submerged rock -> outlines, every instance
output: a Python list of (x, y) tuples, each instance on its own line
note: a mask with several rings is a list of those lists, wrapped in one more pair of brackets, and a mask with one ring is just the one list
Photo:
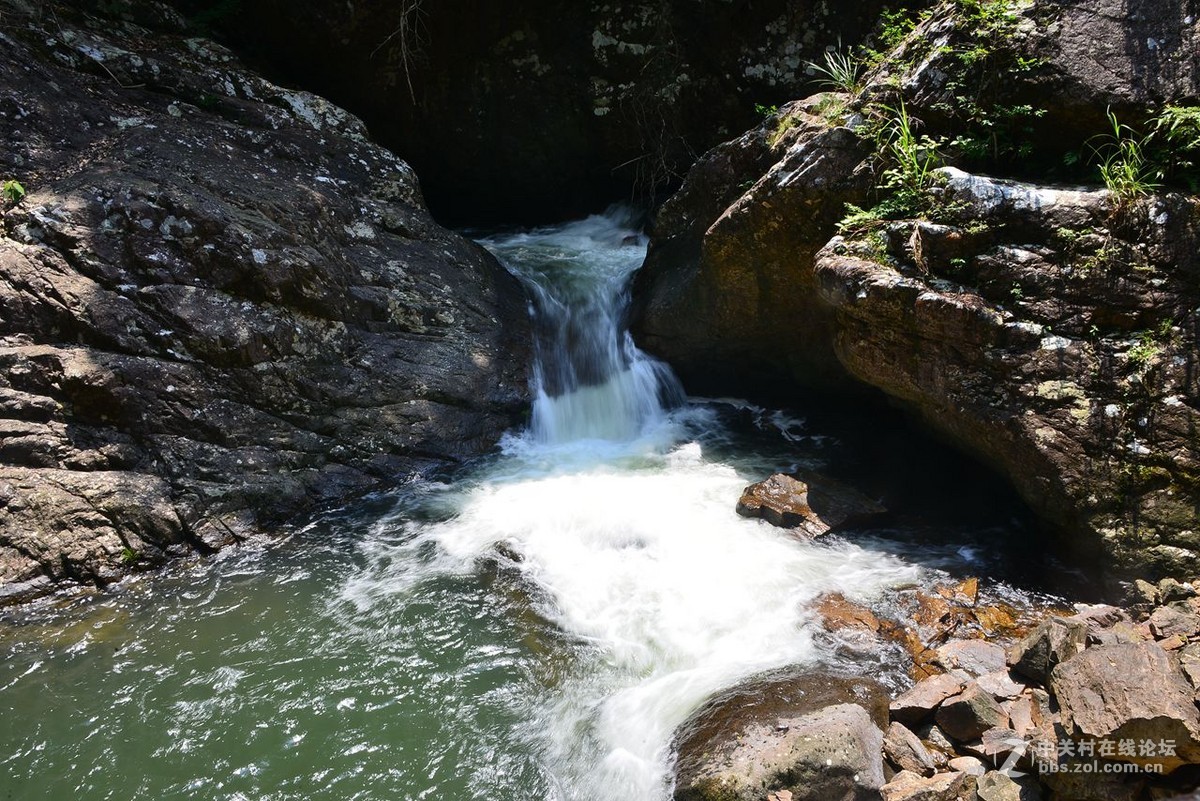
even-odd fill
[(0, 597), (21, 598), (67, 578), (100, 583), (173, 554), (214, 548), (249, 536), (300, 510), (484, 452), (527, 407), (529, 338), (523, 291), (483, 249), (434, 223), (424, 206), (416, 178), (405, 162), (369, 141), (362, 121), (316, 96), (275, 86), (242, 67), (228, 50), (191, 37), (173, 11), (160, 10), (158, 33), (116, 20), (60, 13), (53, 22), (6, 9), (0, 67), (0, 130), (8, 144), (0, 154), (0, 177), (20, 179), (29, 194), (3, 212), (0, 235)]

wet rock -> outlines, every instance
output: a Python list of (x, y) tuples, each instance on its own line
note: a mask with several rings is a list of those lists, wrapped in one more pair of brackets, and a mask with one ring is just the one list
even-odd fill
[(746, 487), (736, 507), (737, 513), (745, 517), (760, 518), (776, 526), (788, 528), (805, 537), (814, 538), (851, 523), (863, 521), (884, 511), (881, 506), (855, 490), (827, 479), (811, 478), (806, 482), (784, 474), (776, 474), (763, 481)]
[(319, 97), (270, 84), (215, 43), (64, 9), (51, 19), (6, 9), (0, 64), (1, 105), (25, 111), (0, 114), (0, 173), (20, 179), (29, 193), (0, 216), (0, 479), (7, 502), (0, 505), (0, 595), (64, 581), (104, 583), (174, 555), (207, 551), (273, 529), (288, 516), (486, 452), (527, 409), (529, 334), (524, 294), (516, 280), (480, 247), (434, 222), (422, 201), (416, 177), (405, 161), (369, 141), (363, 122)]
[(889, 762), (898, 769), (926, 776), (932, 775), (936, 770), (937, 764), (916, 734), (898, 722), (892, 722), (885, 733), (883, 744), (884, 753)]
[(1013, 670), (1040, 683), (1046, 683), (1054, 666), (1067, 660), (1085, 649), (1088, 633), (1088, 626), (1086, 622), (1069, 618), (1051, 617), (1045, 620), (1032, 632), (1009, 650), (1007, 661)]
[(881, 788), (881, 794), (884, 801), (970, 801), (973, 795), (973, 780), (969, 775), (961, 772), (944, 773), (929, 777), (923, 777), (911, 771), (901, 771), (887, 784)]
[(966, 685), (964, 680), (950, 674), (942, 674), (924, 679), (918, 682), (891, 702), (889, 709), (892, 718), (908, 726), (917, 724), (933, 716), (934, 712), (943, 701), (962, 692)]
[(1001, 706), (986, 692), (973, 682), (966, 685), (962, 692), (943, 701), (937, 710), (935, 718), (939, 727), (954, 739), (963, 742), (977, 739), (988, 729), (1006, 726), (1008, 722), (1007, 716)]
[(864, 606), (850, 601), (840, 593), (829, 593), (821, 597), (815, 605), (816, 612), (821, 616), (824, 627), (831, 632), (854, 630), (874, 634), (881, 629), (881, 621), (872, 611)]
[(679, 745), (675, 798), (679, 801), (758, 801), (765, 791), (789, 791), (795, 801), (824, 801), (828, 799), (860, 799), (878, 792), (883, 783), (882, 734), (866, 710), (856, 704), (839, 704), (800, 716), (779, 719), (773, 727), (753, 726), (742, 729), (739, 740), (702, 752), (686, 737)]
[(1174, 657), (1153, 642), (1094, 646), (1057, 666), (1052, 672), (1050, 685), (1061, 709), (1062, 725), (1077, 737), (1173, 741), (1172, 752), (1147, 757), (1118, 755), (1112, 758), (1145, 764), (1161, 764), (1167, 773), (1185, 762), (1200, 761), (1200, 715), (1194, 703), (1194, 691), (1182, 674)]

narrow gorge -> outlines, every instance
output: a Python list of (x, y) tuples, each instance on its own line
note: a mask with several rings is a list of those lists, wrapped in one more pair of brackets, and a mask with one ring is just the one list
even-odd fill
[(1195, 797), (1200, 781), (1200, 380), (1200, 9), (1193, 0), (951, 0), (841, 7), (825, 2), (610, 2), (602, 4), (314, 3), (0, 0), (0, 363), (0, 789), (6, 798), (355, 799), (479, 798), (614, 801), (1137, 801)]

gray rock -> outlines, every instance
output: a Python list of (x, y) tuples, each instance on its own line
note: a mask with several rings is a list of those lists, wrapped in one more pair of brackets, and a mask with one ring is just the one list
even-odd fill
[(1167, 773), (1186, 762), (1200, 761), (1200, 715), (1194, 703), (1194, 691), (1182, 674), (1174, 658), (1154, 642), (1095, 646), (1056, 667), (1052, 673), (1050, 685), (1061, 709), (1062, 725), (1076, 737), (1174, 741), (1175, 755), (1162, 755), (1144, 759), (1118, 756), (1113, 758), (1161, 765)]
[(938, 726), (951, 737), (961, 742), (977, 740), (988, 729), (1006, 726), (1008, 721), (1007, 716), (1002, 707), (986, 692), (972, 682), (959, 694), (951, 697), (942, 702), (935, 715)]
[(680, 801), (759, 801), (765, 789), (790, 791), (795, 801), (857, 801), (878, 793), (884, 782), (882, 755), (883, 736), (865, 709), (855, 704), (842, 704), (825, 708), (801, 717), (783, 719), (774, 727), (750, 727), (734, 746), (723, 753), (699, 756), (683, 745), (677, 765), (675, 800)]
[(882, 686), (868, 679), (845, 678), (817, 672), (806, 672), (793, 676), (779, 676), (753, 680), (719, 694), (681, 726), (676, 735), (676, 799), (761, 799), (765, 790), (792, 792), (794, 801), (820, 801), (824, 799), (853, 799), (876, 792), (883, 782), (883, 736), (881, 727), (886, 720), (886, 692)]
[(1015, 679), (1010, 671), (1005, 668), (980, 675), (976, 680), (980, 687), (998, 699), (1004, 700), (1017, 698), (1025, 688), (1025, 685)]
[(1006, 665), (1005, 651), (1002, 646), (982, 640), (972, 639), (968, 640), (952, 640), (936, 649), (936, 662), (950, 672), (960, 671), (967, 676), (974, 678), (990, 673), (1003, 670)]
[(916, 734), (898, 722), (892, 722), (885, 733), (883, 744), (884, 755), (896, 768), (927, 776), (932, 775), (936, 770), (937, 764)]
[(1158, 584), (1158, 591), (1163, 603), (1167, 604), (1173, 602), (1184, 601), (1198, 596), (1196, 588), (1191, 584), (1184, 583), (1170, 577), (1161, 580)]
[(940, 674), (922, 680), (893, 700), (889, 707), (892, 718), (908, 726), (920, 723), (930, 717), (943, 701), (961, 692), (966, 685), (965, 681), (949, 674)]
[(1046, 683), (1054, 666), (1073, 657), (1085, 648), (1088, 635), (1088, 626), (1085, 621), (1058, 617), (1052, 617), (1043, 621), (1027, 636), (1011, 648), (1008, 655), (1008, 664), (1017, 672), (1040, 683)]
[(0, 596), (16, 598), (65, 580), (103, 583), (181, 553), (203, 552), (266, 531), (296, 513), (484, 453), (527, 410), (530, 337), (524, 293), (511, 275), (477, 245), (438, 225), (425, 208), (415, 174), (403, 160), (369, 141), (362, 121), (319, 97), (273, 85), (214, 43), (98, 21), (76, 11), (30, 17), (6, 7), (0, 76), (7, 103), (26, 112), (0, 115), (3, 174), (22, 178), (29, 194), (4, 212), (0, 235), (0, 525)]

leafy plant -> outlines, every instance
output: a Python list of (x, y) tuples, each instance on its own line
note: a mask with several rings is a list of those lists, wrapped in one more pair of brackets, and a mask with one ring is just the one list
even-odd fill
[(1101, 178), (1119, 204), (1125, 204), (1140, 196), (1148, 194), (1162, 186), (1155, 179), (1162, 178), (1162, 173), (1147, 157), (1147, 137), (1139, 136), (1135, 130), (1119, 121), (1110, 107), (1106, 112), (1111, 130), (1089, 140), (1087, 144), (1098, 164)]
[(859, 88), (859, 80), (863, 64), (849, 52), (838, 49), (825, 52), (823, 65), (813, 61), (806, 62), (809, 70), (824, 77), (819, 80), (818, 84), (829, 89), (855, 94)]
[(0, 191), (9, 204), (14, 205), (19, 204), (26, 194), (26, 191), (22, 184), (15, 180), (6, 180), (0, 188)]
[(925, 135), (917, 136), (913, 119), (908, 113), (906, 106), (902, 100), (897, 107), (887, 106), (881, 108), (891, 116), (884, 125), (881, 143), (893, 165), (884, 172), (883, 186), (892, 189), (913, 199), (924, 195), (934, 182), (934, 171), (942, 165), (938, 150), (941, 143)]
[(127, 565), (132, 564), (138, 561), (139, 557), (138, 553), (129, 547), (126, 546), (122, 548), (120, 556), (122, 563)]
[(767, 105), (756, 103), (754, 107), (756, 113), (764, 119), (772, 116), (778, 113), (779, 109), (778, 105)]
[(1200, 192), (1200, 174), (1197, 170), (1200, 165), (1200, 106), (1169, 105), (1163, 107), (1151, 122), (1151, 136), (1163, 166), (1164, 178), (1177, 179), (1185, 184), (1194, 192)]

